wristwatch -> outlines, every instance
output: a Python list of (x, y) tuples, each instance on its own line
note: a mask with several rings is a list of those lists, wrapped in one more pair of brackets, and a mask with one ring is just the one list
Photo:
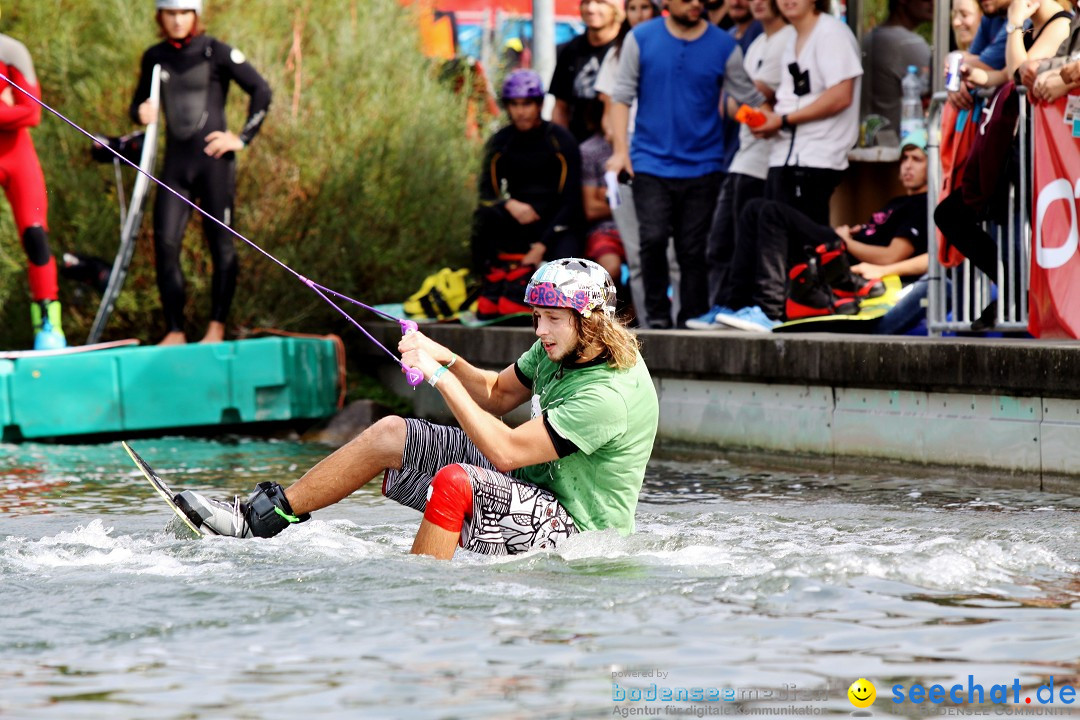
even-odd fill
[(1017, 31), (1024, 31), (1023, 23), (1019, 26), (1015, 25), (1011, 22), (1007, 22), (1005, 27), (1007, 35)]
[(781, 115), (781, 128), (785, 130), (791, 130), (795, 127), (791, 123), (787, 114)]

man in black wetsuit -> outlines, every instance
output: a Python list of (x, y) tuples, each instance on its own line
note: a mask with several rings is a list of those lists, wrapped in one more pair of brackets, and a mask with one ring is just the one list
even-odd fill
[[(149, 48), (142, 57), (140, 79), (129, 111), (133, 120), (144, 125), (152, 121), (158, 110), (149, 100), (153, 66), (162, 66), (161, 96), (167, 123), (167, 137), (162, 182), (188, 199), (199, 201), (203, 210), (231, 227), (235, 186), (235, 152), (245, 148), (260, 129), (271, 100), (271, 89), (262, 76), (248, 63), (243, 53), (204, 33), (200, 20), (203, 0), (156, 0), (157, 20), (165, 40)], [(185, 286), (180, 264), (180, 248), (192, 208), (171, 193), (158, 189), (154, 209), (154, 232), (157, 275), (167, 330), (161, 344), (181, 344), (187, 341), (184, 331)], [(208, 220), (202, 223), (213, 261), (211, 318), (203, 342), (220, 342), (225, 336), (225, 322), (236, 286), (237, 262), (233, 238), (227, 230)], [(230, 81), (235, 81), (250, 97), (247, 122), (237, 135), (226, 129), (225, 106)]]
[(540, 76), (532, 70), (516, 70), (509, 75), (503, 84), (502, 99), (511, 122), (488, 140), (479, 183), (479, 204), (473, 219), (472, 248), (474, 266), (484, 279), (484, 289), (478, 304), (478, 316), (484, 317), (531, 311), (523, 302), (524, 289), (536, 266), (545, 260), (582, 255), (584, 217), (582, 207), (581, 160), (577, 142), (567, 129), (541, 118), (544, 89)]

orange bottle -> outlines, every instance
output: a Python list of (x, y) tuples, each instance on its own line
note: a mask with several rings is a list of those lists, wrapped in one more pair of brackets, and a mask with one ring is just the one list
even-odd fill
[(766, 118), (762, 112), (747, 105), (743, 104), (738, 108), (734, 119), (738, 122), (746, 124), (752, 128), (758, 127), (764, 123)]

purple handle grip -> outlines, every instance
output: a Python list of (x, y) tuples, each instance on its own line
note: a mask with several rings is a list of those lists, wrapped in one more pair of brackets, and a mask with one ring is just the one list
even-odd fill
[[(406, 374), (408, 384), (414, 388), (424, 381), (424, 375), (419, 369), (409, 367), (402, 362), (402, 367)], [(415, 321), (404, 319), (399, 319), (398, 321), (403, 336), (418, 330), (418, 326)]]
[[(409, 367), (402, 363), (402, 367), (406, 374), (408, 384), (414, 388), (424, 381), (424, 375), (419, 369)], [(398, 321), (403, 336), (418, 330), (418, 326), (416, 322), (411, 320), (399, 319)]]
[(411, 368), (403, 364), (402, 367), (405, 372), (408, 384), (414, 388), (424, 381), (424, 375), (418, 368)]

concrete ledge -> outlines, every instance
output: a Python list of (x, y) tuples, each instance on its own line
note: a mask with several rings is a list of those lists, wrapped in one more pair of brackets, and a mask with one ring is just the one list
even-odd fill
[[(1080, 475), (1080, 343), (1025, 340), (948, 338), (942, 339), (824, 334), (790, 335), (752, 335), (743, 333), (641, 331), (642, 350), (657, 385), (661, 408), (659, 442), (849, 458), (885, 458), (909, 463), (986, 468), (1037, 478)], [(437, 324), (423, 329), (434, 339), (459, 351), (476, 365), (500, 369), (513, 362), (535, 339), (529, 328), (470, 328)], [(423, 387), (415, 393), (418, 414), (446, 418), (446, 412), (435, 392)], [(371, 330), (391, 348), (400, 336), (398, 328), (388, 324)], [(352, 351), (376, 358), (382, 353), (369, 343), (357, 341)]]
[[(893, 337), (818, 333), (776, 335), (727, 332), (641, 331), (642, 352), (654, 376), (673, 376), (755, 382), (878, 388), (949, 392), (1001, 393), (1006, 395), (1080, 398), (1080, 343), (1011, 339)], [(467, 328), (457, 325), (429, 325), (422, 328), (431, 338), (463, 352), (473, 363), (500, 368), (514, 361), (535, 339), (530, 328)], [(401, 335), (396, 325), (373, 322), (368, 329), (391, 349)], [(378, 349), (360, 338), (349, 351), (374, 357), (382, 355)]]

